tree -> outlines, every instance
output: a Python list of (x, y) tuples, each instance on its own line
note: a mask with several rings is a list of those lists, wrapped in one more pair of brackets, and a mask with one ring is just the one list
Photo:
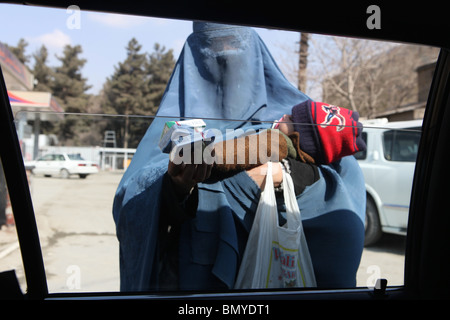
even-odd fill
[(165, 46), (161, 47), (157, 42), (154, 46), (154, 52), (149, 55), (149, 60), (148, 67), (147, 71), (149, 76), (148, 89), (149, 90), (147, 98), (149, 103), (150, 114), (155, 115), (158, 108), (166, 88), (168, 82), (169, 82), (171, 74), (175, 64), (172, 48), (165, 53)]
[[(33, 89), (34, 91), (38, 91), (51, 92), (52, 80), (53, 71), (51, 67), (47, 66), (48, 51), (43, 44), (40, 49), (33, 53), (34, 65), (32, 72), (34, 76), (35, 85)], [(56, 123), (52, 121), (41, 121), (40, 124), (40, 129), (42, 133), (47, 134), (55, 134)]]
[[(90, 87), (87, 83), (87, 79), (82, 76), (81, 70), (87, 61), (79, 57), (82, 52), (82, 48), (78, 45), (74, 46), (66, 45), (63, 51), (63, 56), (57, 58), (62, 64), (55, 68), (53, 74), (53, 80), (51, 83), (51, 90), (53, 94), (59, 101), (66, 113), (81, 113), (86, 112), (89, 98), (87, 91)], [(85, 122), (78, 116), (66, 116), (64, 121), (60, 122), (60, 140), (68, 144), (70, 140), (73, 144), (79, 144), (78, 138), (78, 134), (89, 130)]]
[(91, 86), (87, 85), (87, 79), (82, 76), (81, 69), (86, 64), (86, 59), (82, 59), (78, 57), (82, 52), (82, 48), (78, 45), (73, 47), (69, 45), (66, 45), (63, 52), (63, 57), (56, 57), (62, 64), (54, 69), (54, 80), (52, 84), (52, 88), (53, 94), (63, 102), (66, 112), (84, 112), (86, 108), (86, 103), (88, 99), (86, 92)]
[(29, 57), (30, 56), (25, 54), (26, 48), (28, 45), (28, 43), (22, 38), (21, 38), (18, 43), (16, 47), (7, 45), (8, 49), (18, 58), (18, 60), (26, 66), (29, 62)]
[(123, 128), (114, 128), (116, 132), (116, 137), (121, 140), (124, 148), (128, 148), (129, 142), (129, 134), (130, 128), (129, 115), (140, 115), (145, 114), (145, 110), (147, 105), (145, 97), (148, 89), (147, 86), (148, 80), (146, 55), (140, 52), (142, 47), (134, 37), (129, 42), (126, 48), (127, 54), (125, 61), (119, 63), (115, 68), (115, 72), (106, 82), (104, 88), (105, 99), (102, 107), (105, 113), (111, 113), (125, 115), (125, 122)]
[(32, 72), (34, 76), (36, 82), (37, 82), (34, 88), (34, 91), (50, 91), (52, 78), (52, 69), (47, 65), (48, 53), (47, 48), (42, 44), (41, 48), (34, 53), (33, 56), (35, 62), (34, 67)]
[[(380, 83), (381, 76), (383, 69), (380, 60), (384, 52), (390, 48), (392, 44), (348, 38), (336, 37), (326, 37), (322, 43), (313, 41), (314, 45), (315, 57), (321, 66), (317, 68), (315, 74), (322, 86), (322, 99), (326, 102), (336, 104), (358, 112), (363, 116), (367, 116), (373, 113), (375, 109), (380, 103), (380, 98), (388, 83)], [(385, 81), (391, 82), (393, 79), (385, 79)]]
[(105, 113), (125, 115), (123, 123), (119, 121), (113, 121), (107, 129), (114, 130), (119, 144), (125, 148), (130, 147), (136, 147), (148, 127), (149, 123), (148, 118), (136, 118), (132, 116), (147, 116), (155, 114), (161, 100), (175, 63), (172, 50), (166, 52), (165, 48), (156, 43), (154, 46), (154, 52), (148, 55), (145, 53), (141, 53), (141, 46), (136, 39), (132, 38), (129, 42), (126, 48), (127, 54), (125, 61), (119, 63), (115, 70), (114, 74), (106, 81), (103, 91), (102, 108)]
[(331, 37), (327, 46), (316, 46), (317, 56), (320, 61), (323, 70), (322, 77), (323, 101), (346, 107), (359, 112), (362, 117), (372, 118), (384, 110), (418, 101), (418, 89), (416, 68), (422, 64), (424, 57), (433, 57), (435, 51), (431, 47), (386, 43), (346, 38)]
[(308, 33), (302, 32), (300, 36), (299, 58), (298, 79), (298, 89), (304, 92), (306, 92), (306, 88), (307, 78), (306, 76), (307, 72), (308, 50), (309, 46), (309, 42), (310, 34)]

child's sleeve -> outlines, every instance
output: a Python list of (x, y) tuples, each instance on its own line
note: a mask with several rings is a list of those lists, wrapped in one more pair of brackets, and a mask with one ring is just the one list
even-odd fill
[(232, 139), (235, 141), (223, 141), (216, 143), (214, 147), (215, 153), (215, 162), (213, 170), (224, 173), (237, 172), (251, 169), (266, 163), (270, 160), (274, 162), (278, 162), (287, 157), (288, 153), (288, 146), (285, 136), (277, 130), (272, 130), (264, 130), (257, 134), (239, 137)]

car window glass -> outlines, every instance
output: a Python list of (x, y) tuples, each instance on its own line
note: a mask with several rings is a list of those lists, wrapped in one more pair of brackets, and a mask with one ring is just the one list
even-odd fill
[[(18, 66), (28, 66), (23, 74), (25, 80), (16, 82), (4, 60), (2, 65), (25, 163), (30, 170), (30, 185), (50, 293), (120, 291), (120, 233), (113, 216), (122, 179), (133, 186), (125, 192), (125, 198), (146, 191), (144, 182), (158, 176), (158, 171), (143, 171), (128, 178), (127, 171), (141, 161), (135, 155), (140, 145), (160, 152), (145, 165), (149, 167), (160, 161), (161, 150), (159, 144), (165, 124), (186, 119), (168, 114), (154, 116), (173, 73), (188, 72), (174, 67), (192, 30), (192, 22), (82, 12), (80, 29), (69, 28), (64, 24), (42, 31), (42, 37), (34, 38), (25, 30), (19, 35), (4, 37), (0, 49), (15, 57), (12, 61)], [(425, 105), (422, 86), (429, 87), (438, 51), (434, 48), (385, 43), (310, 34), (306, 84), (298, 81), (298, 48), (301, 33), (256, 28), (291, 88), (302, 87), (310, 99), (330, 103), (323, 107), (323, 119), (313, 125), (297, 122), (299, 127), (320, 131), (324, 127), (333, 127), (335, 135), (342, 129), (358, 130), (357, 121), (365, 125), (360, 137), (367, 149), (361, 152), (354, 142), (344, 146), (354, 157), (364, 178), (363, 187), (356, 191), (365, 195), (367, 202), (358, 221), (367, 241), (362, 250), (354, 287), (373, 287), (377, 278), (387, 278), (389, 285), (403, 285), (404, 247), (408, 216), (409, 199), (421, 130), (394, 129), (388, 126), (398, 120), (421, 119)], [(244, 114), (251, 109), (238, 107), (247, 94), (227, 96), (223, 94), (220, 101), (237, 105), (232, 113), (212, 114), (207, 105), (194, 105), (200, 111), (191, 120), (201, 119), (210, 124), (204, 129), (231, 128), (240, 127), (229, 134), (253, 134), (245, 126), (273, 127), (281, 119), (270, 119), (270, 123), (258, 121), (264, 106), (254, 114)], [(221, 44), (210, 46), (208, 53), (222, 70), (240, 70), (252, 62), (240, 63), (237, 58), (244, 49), (235, 38), (220, 37)], [(205, 249), (193, 253), (196, 263), (206, 269), (212, 264), (210, 252), (216, 249), (208, 236), (222, 232), (206, 219), (181, 232), (195, 232), (195, 241)], [(37, 71), (43, 66), (53, 73), (64, 74), (64, 58), (78, 57), (72, 61), (77, 67), (75, 89), (68, 98), (53, 81), (63, 81), (64, 77), (41, 77)], [(34, 17), (29, 23), (35, 25), (40, 21), (57, 21), (48, 17), (69, 17), (66, 11), (42, 8), (21, 8), (20, 13), (8, 5), (2, 6), (13, 15)], [(243, 192), (234, 186), (207, 185), (201, 191), (225, 195), (219, 200), (229, 203), (240, 203)], [(120, 28), (121, 45), (116, 47), (112, 40), (90, 46), (75, 34), (77, 30), (85, 35), (99, 33), (104, 40), (118, 36), (116, 28)], [(211, 62), (203, 75), (215, 84), (211, 92), (222, 93), (221, 85), (226, 82), (231, 86), (237, 81), (234, 77), (215, 78)], [(31, 99), (30, 92), (37, 92), (53, 99), (46, 109), (34, 109), (25, 103)], [(238, 226), (235, 238), (224, 238), (219, 250), (242, 250), (245, 246), (237, 240), (243, 226)], [(163, 260), (173, 253), (173, 240), (168, 236), (158, 258)], [(310, 233), (313, 251), (329, 243), (317, 234)], [(335, 107), (353, 111), (352, 122), (342, 123), (342, 115)], [(136, 234), (147, 230), (143, 226), (124, 217), (122, 222), (136, 228)], [(321, 184), (316, 182), (309, 185), (294, 185), (306, 194)], [(144, 137), (151, 123), (159, 123), (154, 138)], [(243, 204), (237, 215), (256, 209), (254, 201)], [(154, 35), (169, 31), (177, 36), (156, 38), (150, 37), (148, 30), (155, 30)], [(56, 159), (59, 164), (42, 166), (34, 159)], [(337, 144), (333, 137), (322, 144), (329, 153)], [(305, 219), (305, 228), (312, 231), (315, 217)], [(121, 51), (121, 57), (102, 53), (104, 47), (110, 52)], [(234, 87), (240, 93), (249, 86), (247, 82)], [(28, 39), (28, 47), (18, 46), (21, 38)], [(10, 267), (4, 260), (0, 260), (0, 270)], [(95, 65), (103, 66), (102, 77), (95, 70)], [(327, 168), (321, 168), (321, 177), (328, 177)], [(156, 195), (150, 195), (147, 204), (155, 203)], [(27, 88), (33, 70), (36, 80)], [(348, 78), (354, 83), (353, 92), (349, 91)], [(295, 150), (295, 139), (285, 150)], [(146, 25), (145, 36), (140, 33), (141, 25)], [(121, 20), (127, 26), (110, 24)], [(48, 40), (58, 38), (63, 45)], [(20, 269), (20, 261), (10, 266)], [(224, 59), (225, 54), (231, 54), (233, 59)]]
[(44, 155), (41, 159), (44, 161), (53, 161), (55, 157), (54, 155), (46, 155), (45, 157)]
[(69, 159), (72, 160), (85, 160), (78, 154), (68, 154)]
[(394, 153), (393, 159), (397, 161), (406, 161), (413, 162), (416, 160), (420, 138), (420, 133), (414, 132), (415, 133), (407, 132), (402, 132), (396, 135), (395, 143), (397, 143), (399, 147), (395, 149), (398, 151)]
[(384, 155), (387, 160), (394, 161), (414, 162), (416, 160), (421, 133), (418, 129), (407, 131), (405, 128), (405, 131), (401, 130), (394, 131), (388, 131), (383, 134)]

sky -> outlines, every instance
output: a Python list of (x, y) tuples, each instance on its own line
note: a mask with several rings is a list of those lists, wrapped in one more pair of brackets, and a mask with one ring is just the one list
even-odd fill
[[(99, 92), (106, 78), (113, 74), (115, 66), (126, 58), (126, 47), (131, 38), (135, 37), (142, 46), (142, 52), (152, 53), (155, 42), (169, 49), (173, 49), (177, 59), (187, 37), (192, 31), (192, 22), (188, 21), (141, 17), (83, 11), (83, 8), (71, 7), (64, 9), (53, 9), (18, 5), (0, 4), (0, 41), (14, 47), (22, 37), (28, 42), (27, 54), (30, 55), (38, 50), (42, 45), (46, 46), (49, 52), (48, 66), (55, 66), (59, 64), (55, 56), (61, 56), (65, 45), (81, 45), (83, 52), (80, 57), (88, 60), (81, 71), (92, 87), (89, 92), (95, 94)], [(300, 33), (292, 32), (255, 28), (269, 49), (276, 60), (289, 58), (295, 60), (296, 56), (287, 52), (295, 50), (300, 37)], [(32, 58), (29, 65), (35, 65)]]

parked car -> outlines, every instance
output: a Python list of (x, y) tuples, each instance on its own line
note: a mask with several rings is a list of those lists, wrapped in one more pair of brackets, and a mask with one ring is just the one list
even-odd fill
[(360, 152), (355, 155), (364, 174), (367, 194), (365, 234), (365, 244), (370, 245), (376, 243), (384, 232), (405, 235), (407, 230), (410, 200), (416, 159), (421, 135), (422, 119), (412, 121), (402, 121), (386, 123), (374, 123), (366, 125), (363, 132), (363, 138), (366, 142), (367, 147), (366, 151)]
[(98, 173), (98, 166), (94, 162), (85, 160), (78, 154), (56, 153), (54, 154), (47, 154), (34, 161), (26, 162), (25, 166), (31, 168), (33, 174), (41, 174), (45, 176), (59, 176), (62, 178), (68, 178), (73, 175), (77, 175), (82, 179), (86, 178), (90, 174)]

